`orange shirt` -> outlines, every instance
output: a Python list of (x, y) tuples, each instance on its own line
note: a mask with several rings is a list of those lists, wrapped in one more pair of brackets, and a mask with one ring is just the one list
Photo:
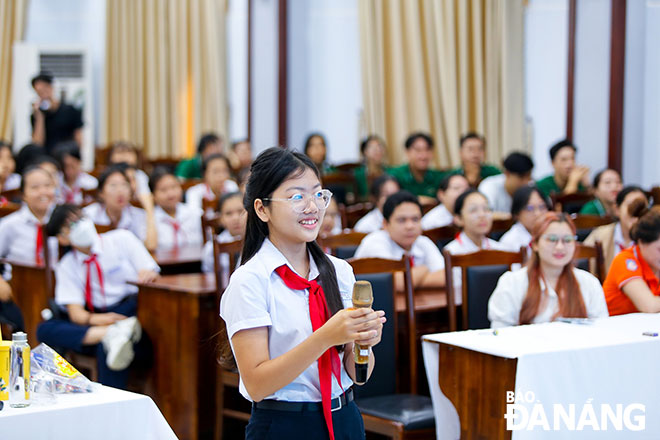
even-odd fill
[(653, 294), (660, 297), (660, 283), (650, 267), (643, 257), (637, 245), (635, 245), (622, 251), (614, 258), (603, 286), (608, 309), (611, 316), (638, 312), (638, 310), (630, 299), (622, 290), (623, 286), (632, 279), (641, 279), (646, 283)]

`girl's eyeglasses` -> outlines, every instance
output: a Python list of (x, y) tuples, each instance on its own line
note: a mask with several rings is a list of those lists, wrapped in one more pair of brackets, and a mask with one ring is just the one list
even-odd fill
[(297, 193), (288, 198), (264, 198), (261, 200), (274, 201), (278, 201), (289, 202), (293, 211), (300, 214), (304, 212), (309, 205), (310, 199), (313, 200), (316, 206), (320, 210), (324, 210), (329, 206), (333, 193), (325, 188), (312, 194), (302, 193)]
[(575, 235), (565, 235), (561, 236), (554, 234), (548, 234), (541, 237), (552, 245), (556, 245), (561, 241), (563, 245), (568, 245), (572, 244), (576, 242), (578, 237)]

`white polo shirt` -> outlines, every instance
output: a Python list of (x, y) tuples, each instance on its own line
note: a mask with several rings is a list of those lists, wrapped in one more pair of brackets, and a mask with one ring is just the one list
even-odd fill
[[(185, 194), (185, 202), (190, 206), (201, 210), (203, 205), (202, 202), (203, 199), (210, 200), (215, 200), (215, 195), (206, 183), (200, 183), (193, 186), (188, 189)], [(223, 194), (239, 191), (238, 185), (233, 180), (227, 179), (224, 183), (223, 190)]]
[[(294, 270), (282, 253), (266, 238), (258, 252), (247, 262), (235, 270), (228, 286), (221, 298), (220, 315), (225, 320), (230, 341), (235, 333), (242, 330), (263, 327), (268, 327), (268, 342), (270, 359), (274, 359), (291, 350), (309, 337), (312, 333), (308, 302), (309, 290), (290, 290), (274, 270), (285, 264)], [(269, 399), (292, 401), (321, 401), (318, 366), (316, 360), (300, 375), (289, 384), (265, 398)], [(352, 306), (352, 291), (355, 280), (351, 266), (347, 262), (328, 255), (335, 268), (340, 294), (345, 308)], [(341, 381), (343, 390), (347, 390), (353, 384), (343, 365), (344, 353), (340, 353), (341, 363)], [(320, 274), (311, 254), (309, 279), (315, 279)], [(343, 392), (333, 375), (332, 382), (332, 398), (337, 397)], [(251, 400), (241, 377), (239, 388), (242, 395)]]
[(149, 177), (144, 171), (140, 169), (135, 169), (136, 188), (137, 194), (150, 193), (149, 182)]
[(516, 222), (505, 234), (503, 234), (499, 241), (500, 246), (504, 249), (513, 252), (519, 252), (521, 247), (525, 247), (528, 249), (528, 253), (531, 254), (531, 248), (530, 244), (532, 240), (532, 236), (529, 232), (520, 222)]
[(6, 179), (2, 187), (2, 191), (7, 191), (16, 189), (20, 188), (21, 180), (21, 175), (15, 173), (11, 173)]
[(59, 173), (59, 196), (58, 203), (69, 203), (79, 205), (83, 203), (83, 195), (82, 190), (91, 190), (97, 188), (98, 182), (96, 178), (86, 173), (81, 172), (77, 177), (73, 185), (69, 186), (66, 182), (62, 173)]
[(432, 272), (444, 269), (444, 259), (436, 245), (428, 237), (421, 235), (414, 241), (410, 251), (406, 252), (402, 247), (392, 240), (388, 232), (384, 230), (379, 230), (369, 234), (363, 239), (355, 253), (355, 258), (383, 258), (387, 259), (400, 260), (405, 253), (413, 256), (413, 264), (416, 266), (426, 266)]
[[(519, 318), (523, 302), (527, 294), (529, 279), (528, 281), (527, 267), (519, 270), (505, 273), (501, 276), (488, 304), (488, 316), (492, 328), (519, 325)], [(578, 282), (589, 319), (609, 316), (602, 286), (596, 277), (586, 271), (574, 268), (573, 272)], [(552, 287), (548, 286), (546, 298), (541, 303), (542, 308), (532, 322), (537, 323), (549, 322), (559, 309), (557, 293)], [(542, 291), (545, 289), (545, 283), (539, 279)]]
[(495, 212), (502, 212), (507, 214), (511, 212), (512, 198), (506, 190), (504, 184), (505, 184), (506, 174), (499, 174), (494, 176), (490, 176), (484, 179), (479, 185), (478, 189), (487, 199), (491, 208)]
[[(146, 214), (143, 209), (129, 205), (124, 208), (121, 217), (117, 225), (117, 229), (125, 229), (134, 233), (140, 240), (144, 241), (146, 237)], [(105, 226), (110, 225), (111, 221), (107, 213), (104, 205), (97, 202), (87, 206), (82, 209), (84, 215), (91, 219), (95, 224)]]
[[(127, 283), (129, 281), (136, 281), (140, 270), (149, 270), (160, 271), (159, 267), (139, 239), (127, 230), (113, 230), (96, 237), (91, 248), (91, 253), (96, 255), (103, 274), (103, 290), (102, 292), (96, 267), (92, 262), (90, 269), (92, 296), (92, 303), (95, 309), (101, 310), (116, 304), (127, 296), (138, 292), (138, 287)], [(85, 289), (87, 277), (87, 265), (83, 262), (91, 256), (80, 252), (73, 250), (62, 257), (56, 268), (55, 275), (56, 282), (55, 289), (55, 302), (62, 306), (72, 304), (85, 305)]]
[(187, 246), (201, 245), (203, 241), (201, 222), (202, 211), (191, 207), (183, 203), (178, 203), (176, 209), (175, 217), (172, 217), (159, 206), (155, 206), (154, 211), (154, 217), (156, 225), (158, 238), (157, 247), (160, 250), (172, 249), (176, 243), (179, 248)]
[(382, 229), (384, 218), (383, 214), (378, 208), (374, 208), (374, 209), (368, 212), (367, 214), (357, 221), (353, 228), (354, 231), (364, 233), (370, 233)]
[(440, 204), (432, 209), (425, 215), (423, 217), (421, 221), (422, 229), (424, 230), (428, 230), (437, 228), (447, 226), (453, 223), (453, 216), (443, 204)]
[[(39, 226), (47, 223), (51, 216), (52, 209), (50, 209), (45, 217), (40, 221), (35, 216), (25, 203), (19, 210), (1, 219), (0, 220), (0, 258), (6, 258), (17, 262), (29, 264), (36, 264), (37, 231)], [(56, 261), (58, 252), (58, 243), (56, 237), (44, 237), (43, 238), (44, 248), (47, 241), (50, 252), (51, 261)], [(9, 278), (9, 272), (5, 275)]]

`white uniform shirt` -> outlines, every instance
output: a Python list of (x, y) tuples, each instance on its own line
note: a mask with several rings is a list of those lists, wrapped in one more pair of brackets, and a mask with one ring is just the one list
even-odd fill
[[(6, 258), (17, 262), (29, 264), (36, 264), (37, 229), (42, 222), (39, 221), (25, 203), (19, 210), (7, 216), (0, 220), (0, 258)], [(44, 247), (47, 240), (50, 251), (49, 255), (53, 262), (57, 260), (58, 246), (57, 237), (44, 237), (43, 238)], [(44, 224), (48, 222), (52, 210), (49, 210), (46, 216), (43, 220)], [(9, 278), (9, 272), (5, 275)]]
[(478, 189), (487, 199), (492, 210), (496, 212), (511, 213), (512, 197), (506, 190), (504, 184), (505, 184), (506, 174), (499, 174), (494, 176), (490, 176), (484, 179), (479, 185)]
[(504, 249), (513, 252), (519, 252), (521, 247), (526, 247), (531, 256), (531, 249), (530, 245), (532, 237), (528, 230), (519, 222), (517, 222), (504, 234), (503, 234), (499, 241), (500, 246)]
[(6, 179), (3, 185), (2, 186), (2, 191), (7, 191), (16, 189), (20, 188), (21, 181), (21, 177), (19, 174), (13, 173), (6, 178)]
[[(90, 263), (90, 270), (92, 297), (92, 303), (96, 311), (101, 311), (105, 308), (115, 305), (127, 296), (138, 292), (138, 287), (127, 283), (127, 281), (136, 281), (140, 270), (150, 270), (159, 271), (159, 267), (139, 239), (129, 232), (124, 230), (113, 230), (96, 237), (91, 248), (92, 254), (96, 254), (103, 276), (103, 292), (100, 286), (98, 274), (95, 264)], [(87, 265), (83, 262), (91, 256), (72, 249), (61, 259), (56, 268), (55, 302), (60, 305), (76, 304), (85, 306), (85, 289), (87, 277)]]
[(423, 217), (421, 221), (421, 225), (423, 230), (428, 230), (437, 228), (447, 226), (453, 223), (453, 216), (443, 204), (440, 204), (432, 209), (425, 215)]
[[(247, 262), (235, 270), (229, 284), (221, 298), (220, 315), (226, 322), (229, 341), (237, 331), (262, 327), (268, 327), (268, 342), (270, 359), (276, 358), (296, 347), (312, 334), (308, 300), (309, 290), (290, 290), (274, 269), (285, 264), (292, 269), (285, 256), (266, 238), (259, 251)], [(305, 371), (290, 383), (265, 398), (288, 401), (321, 401), (318, 366), (315, 360)], [(335, 268), (339, 289), (344, 307), (352, 307), (352, 291), (355, 280), (351, 266), (347, 262), (328, 255)], [(343, 366), (343, 353), (339, 353), (342, 359), (341, 380), (343, 391), (353, 385)], [(309, 280), (314, 279), (320, 274), (311, 254)], [(332, 398), (336, 397), (343, 393), (333, 374), (332, 381)], [(251, 400), (241, 377), (239, 387), (241, 393), (246, 399)]]
[[(518, 325), (523, 302), (527, 294), (528, 284), (527, 267), (516, 271), (504, 273), (500, 278), (496, 288), (489, 300), (488, 309), (488, 316), (492, 328), (507, 326)], [(608, 311), (602, 287), (598, 279), (586, 271), (574, 268), (573, 271), (579, 285), (588, 317), (592, 318), (607, 317)], [(553, 287), (548, 287), (546, 300), (541, 302), (543, 308), (533, 320), (533, 323), (541, 323), (550, 321), (559, 308), (557, 294)], [(542, 292), (545, 287), (544, 280), (540, 280)]]
[[(379, 230), (366, 235), (355, 252), (355, 258), (381, 258), (397, 260), (401, 259), (406, 251), (393, 240), (387, 231), (383, 230)], [(413, 255), (413, 266), (426, 266), (432, 272), (444, 269), (444, 260), (437, 246), (426, 236), (420, 235), (413, 243), (411, 250), (406, 254)]]
[(614, 245), (614, 256), (618, 255), (621, 251), (629, 247), (633, 244), (634, 241), (626, 242), (623, 235), (620, 222), (616, 222), (614, 229), (613, 237)]
[(138, 194), (150, 193), (149, 182), (149, 177), (144, 171), (140, 169), (136, 169), (135, 173), (136, 185), (136, 190)]
[[(124, 208), (121, 217), (116, 227), (118, 229), (125, 229), (134, 233), (140, 240), (144, 241), (146, 237), (146, 214), (143, 209), (129, 205)], [(104, 205), (97, 202), (87, 206), (82, 209), (84, 215), (91, 219), (95, 224), (104, 226), (112, 224)]]
[(383, 225), (384, 217), (382, 213), (378, 208), (375, 208), (358, 220), (354, 226), (353, 230), (357, 232), (366, 233), (370, 233), (382, 229)]
[(159, 206), (155, 206), (154, 211), (154, 217), (156, 225), (158, 237), (157, 247), (160, 251), (174, 248), (176, 244), (179, 248), (187, 246), (201, 245), (203, 242), (201, 222), (202, 211), (191, 207), (180, 202), (176, 208), (176, 213), (174, 218), (169, 215)]
[[(205, 272), (210, 273), (214, 271), (214, 265), (213, 244), (211, 240), (205, 243), (203, 250), (202, 263), (202, 271)], [(228, 243), (242, 238), (238, 236), (235, 237), (231, 235), (227, 229), (226, 229), (216, 236), (217, 243)], [(225, 253), (220, 255), (220, 263), (223, 274), (227, 274), (229, 267), (229, 255)], [(226, 279), (225, 284), (226, 286)]]
[[(185, 202), (190, 206), (201, 210), (203, 205), (202, 202), (203, 199), (211, 200), (215, 200), (215, 195), (206, 183), (200, 183), (193, 186), (188, 189), (185, 194)], [(225, 182), (223, 188), (223, 194), (239, 191), (238, 185), (232, 180), (227, 179)]]
[(59, 198), (58, 203), (69, 203), (79, 205), (83, 203), (83, 195), (82, 190), (89, 190), (97, 188), (98, 182), (96, 178), (86, 173), (81, 172), (76, 179), (73, 186), (71, 187), (67, 184), (62, 173), (59, 173)]
[[(476, 252), (482, 249), (499, 250), (504, 250), (498, 242), (487, 237), (483, 239), (481, 246), (477, 246), (464, 232), (461, 232), (456, 239), (447, 244), (444, 248), (453, 255), (461, 255)], [(455, 301), (456, 305), (462, 304), (462, 270), (458, 267), (454, 267), (452, 272), (455, 295)]]

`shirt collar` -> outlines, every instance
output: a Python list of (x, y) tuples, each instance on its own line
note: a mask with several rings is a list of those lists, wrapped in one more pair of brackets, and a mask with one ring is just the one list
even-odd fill
[(616, 245), (620, 245), (625, 248), (626, 246), (627, 248), (630, 243), (626, 243), (622, 233), (621, 225), (620, 222), (617, 222), (614, 227), (614, 229), (613, 238)]
[(101, 255), (103, 249), (102, 244), (102, 240), (100, 235), (96, 235), (93, 239), (92, 245), (90, 249), (90, 254), (88, 255), (73, 249), (74, 255), (77, 261), (80, 265), (84, 264), (85, 260), (95, 254), (97, 255)]
[[(286, 258), (275, 246), (268, 238), (265, 238), (261, 248), (258, 253), (266, 268), (268, 273), (272, 273), (277, 268), (283, 265), (287, 265), (293, 271), (300, 276), (295, 270)], [(314, 260), (308, 251), (308, 255), (310, 263), (310, 267), (308, 280), (315, 280), (319, 275), (319, 270)]]
[[(23, 204), (19, 211), (28, 223), (36, 225), (42, 223), (42, 221), (36, 217), (27, 205), (27, 204), (23, 203)], [(51, 205), (46, 212), (46, 214), (44, 217), (44, 224), (47, 223), (53, 210), (56, 205), (52, 204)]]

